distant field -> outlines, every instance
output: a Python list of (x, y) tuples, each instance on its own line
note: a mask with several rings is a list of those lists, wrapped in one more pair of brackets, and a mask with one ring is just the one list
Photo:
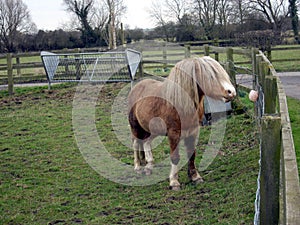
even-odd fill
[[(14, 78), (17, 84), (18, 82), (39, 81), (46, 81), (46, 76), (43, 67), (35, 68), (21, 69), (21, 76), (18, 76), (16, 70), (14, 70)], [(272, 51), (272, 60), (284, 60), (291, 59), (299, 57), (300, 53), (300, 49), (290, 49), (288, 50)], [(300, 71), (300, 60), (295, 61), (273, 62), (275, 68), (278, 72), (287, 71)], [(167, 50), (168, 60), (179, 60), (184, 58), (185, 52), (183, 48), (179, 46), (175, 47), (174, 46)], [(143, 52), (144, 60), (155, 60), (159, 61), (163, 59), (162, 56), (154, 56), (157, 55), (162, 55), (162, 48), (155, 48), (151, 49), (147, 48), (147, 50)], [(158, 73), (166, 75), (169, 73), (169, 69), (163, 69), (161, 64), (154, 68), (146, 68), (145, 72), (149, 71), (151, 73)], [(33, 57), (22, 57), (20, 60), (21, 63), (41, 62), (40, 56)], [(7, 83), (7, 72), (0, 69), (0, 84)], [(234, 62), (242, 62), (249, 61), (248, 57), (240, 55), (234, 55)], [(219, 61), (224, 62), (226, 58), (226, 54), (219, 54)], [(298, 47), (297, 45), (291, 46), (287, 46), (283, 45), (281, 46), (277, 46), (274, 48), (291, 47)], [(0, 65), (6, 64), (6, 59), (0, 59)], [(192, 50), (192, 53), (198, 54), (201, 51), (198, 49), (196, 50)], [(246, 67), (251, 68), (251, 64), (241, 64)], [(214, 53), (210, 55), (214, 58)], [(148, 67), (154, 65), (145, 65)], [(15, 58), (14, 61), (15, 64)]]
[[(299, 59), (295, 61), (273, 62), (272, 63), (273, 65), (276, 70), (276, 71), (280, 72), (293, 71), (300, 71), (300, 49), (292, 49), (288, 50), (284, 50), (272, 51), (272, 60), (277, 60), (296, 59), (294, 58)], [(297, 46), (276, 46), (275, 49), (278, 48), (290, 47), (291, 48), (296, 47), (300, 47), (299, 45), (295, 45)]]

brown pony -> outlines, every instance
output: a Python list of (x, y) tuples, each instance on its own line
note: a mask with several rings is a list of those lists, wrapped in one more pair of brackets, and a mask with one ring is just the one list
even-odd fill
[(139, 150), (144, 149), (146, 163), (145, 172), (149, 176), (153, 168), (153, 158), (151, 148), (151, 143), (154, 138), (160, 135), (167, 135), (170, 147), (171, 168), (170, 177), (170, 187), (175, 190), (180, 189), (180, 184), (178, 180), (178, 164), (180, 159), (179, 150), (179, 142), (183, 139), (185, 144), (188, 158), (188, 175), (191, 181), (196, 182), (202, 182), (203, 180), (197, 171), (194, 163), (195, 157), (195, 145), (199, 132), (199, 120), (201, 121), (204, 113), (203, 106), (204, 95), (226, 102), (232, 100), (236, 94), (235, 87), (231, 84), (229, 76), (220, 64), (210, 57), (194, 57), (196, 58), (185, 59), (177, 63), (168, 76), (163, 82), (150, 79), (146, 79), (139, 82), (131, 91), (128, 98), (129, 104), (129, 115), (128, 117), (132, 133), (134, 154), (134, 167), (136, 172), (141, 172), (141, 160)]

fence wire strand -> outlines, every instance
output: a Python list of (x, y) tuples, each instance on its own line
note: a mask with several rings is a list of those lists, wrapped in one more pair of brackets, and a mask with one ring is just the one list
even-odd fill
[[(262, 155), (261, 144), (260, 142), (260, 151), (259, 166), (259, 170), (257, 180), (257, 188), (255, 201), (254, 206), (255, 206), (254, 225), (259, 225), (260, 223), (260, 187), (261, 169), (261, 159)], [(259, 95), (258, 99), (255, 104), (257, 120), (258, 122), (258, 126), (260, 126), (260, 118), (263, 116), (264, 112), (264, 94), (262, 88), (258, 83), (256, 87)]]

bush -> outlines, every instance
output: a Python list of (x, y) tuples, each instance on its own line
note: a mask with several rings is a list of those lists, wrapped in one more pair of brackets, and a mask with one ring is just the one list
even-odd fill
[(250, 47), (254, 47), (258, 48), (263, 51), (271, 50), (271, 46), (273, 46), (281, 43), (281, 35), (271, 30), (260, 30), (258, 31), (251, 31), (235, 35), (236, 41), (237, 44), (240, 45)]

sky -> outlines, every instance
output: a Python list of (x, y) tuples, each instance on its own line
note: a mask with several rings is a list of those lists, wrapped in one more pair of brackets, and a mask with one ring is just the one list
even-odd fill
[[(22, 0), (28, 7), (32, 20), (37, 26), (38, 29), (47, 30), (53, 30), (58, 29), (63, 27), (63, 24), (69, 23), (70, 19), (70, 14), (64, 10), (63, 0)], [(149, 18), (149, 14), (146, 10), (150, 8), (152, 0), (124, 0), (124, 3), (127, 7), (127, 13), (122, 20), (124, 26), (128, 25), (131, 29), (138, 28), (153, 28), (154, 26), (153, 21)]]

